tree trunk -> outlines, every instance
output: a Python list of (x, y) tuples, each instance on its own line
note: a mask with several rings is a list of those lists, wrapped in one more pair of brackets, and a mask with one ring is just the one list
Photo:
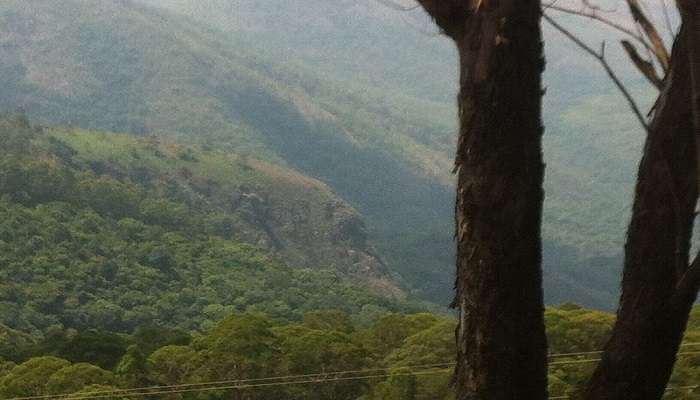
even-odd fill
[[(682, 17), (683, 23), (687, 26), (688, 34), (686, 38), (688, 49), (688, 53), (692, 86), (691, 94), (693, 118), (696, 142), (696, 159), (700, 164), (700, 5), (697, 0), (678, 0), (677, 4)], [(698, 186), (700, 189), (700, 174), (698, 174)]]
[(457, 332), (458, 356), (455, 381), (458, 400), (546, 400), (547, 365), (541, 263), (541, 223), (544, 166), (542, 161), (541, 76), (544, 66), (540, 25), (540, 2), (535, 0), (419, 0), (447, 35), (456, 41), (461, 60), (461, 72), (459, 102), (460, 130), (455, 172), (458, 177), (456, 210), (457, 270), (455, 306), (459, 308), (459, 324)]
[(674, 46), (670, 71), (657, 104), (640, 165), (632, 218), (628, 231), (621, 297), (617, 320), (610, 340), (599, 364), (585, 391), (584, 398), (590, 400), (632, 400), (661, 399), (669, 379), (697, 291), (696, 267), (688, 267), (691, 234), (697, 196), (695, 143), (690, 102), (691, 96), (688, 55), (686, 41), (687, 29), (682, 28)]

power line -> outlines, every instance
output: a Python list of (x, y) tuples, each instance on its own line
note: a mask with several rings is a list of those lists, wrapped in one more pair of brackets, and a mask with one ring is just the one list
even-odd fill
[[(281, 380), (331, 376), (338, 375), (365, 373), (384, 371), (392, 369), (399, 369), (399, 370), (438, 367), (445, 367), (453, 364), (453, 362), (449, 363), (428, 364), (420, 365), (412, 365), (401, 367), (391, 367), (371, 369), (351, 370), (320, 373), (281, 376), (233, 380), (226, 380), (196, 383), (169, 385), (154, 386), (124, 389), (118, 389), (111, 391), (104, 391), (85, 393), (85, 395), (120, 394), (128, 394), (134, 392), (149, 390), (156, 390), (186, 388), (190, 388), (202, 386), (224, 385), (259, 382), (275, 380)], [(60, 395), (51, 395), (20, 397), (11, 399), (12, 400), (37, 400), (60, 399), (66, 398), (71, 396), (71, 394), (64, 394)], [(552, 354), (547, 357), (573, 356), (573, 355), (596, 354), (600, 352), (587, 352), (583, 353), (566, 353)], [(572, 363), (572, 361), (565, 362), (549, 363), (556, 365)]]
[(423, 371), (406, 373), (369, 375), (354, 377), (340, 377), (325, 379), (318, 379), (287, 382), (278, 382), (221, 386), (216, 386), (204, 388), (195, 388), (175, 390), (170, 390), (150, 392), (126, 393), (127, 394), (117, 393), (95, 396), (80, 395), (73, 397), (60, 397), (64, 400), (87, 400), (108, 398), (122, 395), (142, 397), (163, 394), (169, 394), (198, 392), (253, 388), (306, 384), (311, 384), (342, 381), (364, 380), (369, 379), (402, 376), (416, 376), (446, 373), (452, 371), (451, 367), (430, 371)]
[[(17, 397), (8, 400), (46, 400), (50, 399), (73, 400), (106, 398), (123, 395), (134, 396), (145, 396), (157, 394), (221, 390), (306, 383), (319, 383), (324, 382), (397, 376), (433, 374), (437, 371), (414, 371), (406, 373), (395, 373), (379, 375), (352, 377), (343, 377), (342, 375), (385, 371), (393, 369), (398, 370), (433, 369), (454, 364), (450, 363), (443, 363), (369, 369), (342, 371), (308, 374), (234, 380), (229, 380), (184, 384), (155, 386), (84, 393), (77, 399), (74, 394), (45, 395), (39, 396)], [(602, 359), (592, 359), (561, 361), (549, 362), (549, 366), (594, 363)], [(581, 356), (602, 353), (602, 350), (592, 352), (566, 353), (550, 354), (549, 358)], [(268, 381), (313, 378), (324, 378), (304, 381), (296, 381), (257, 383)], [(677, 356), (692, 355), (700, 354), (700, 351), (678, 353)], [(697, 385), (688, 387), (670, 388), (668, 390), (697, 388)], [(681, 346), (698, 346), (700, 343), (688, 343)], [(549, 400), (569, 398), (558, 396)], [(452, 369), (446, 367), (441, 373)]]
[[(591, 359), (577, 360), (569, 361), (555, 362), (551, 362), (547, 365), (561, 365), (585, 363), (589, 363), (601, 361), (602, 360), (598, 358), (596, 359)], [(692, 352), (685, 352), (677, 353), (677, 356), (698, 355), (700, 354), (700, 351), (694, 351)]]
[(557, 362), (553, 362), (548, 364), (549, 366), (564, 365), (579, 364), (592, 363), (601, 361), (601, 359), (586, 359), (584, 360), (567, 361)]
[[(126, 395), (135, 392), (150, 390), (189, 388), (197, 386), (210, 386), (260, 382), (276, 380), (301, 379), (303, 378), (324, 377), (339, 375), (366, 373), (385, 371), (393, 369), (398, 370), (405, 370), (426, 369), (451, 366), (455, 362), (444, 363), (417, 365), (412, 365), (400, 367), (392, 367), (368, 369), (339, 371), (309, 374), (278, 376), (259, 378), (214, 381), (198, 383), (167, 385), (153, 386), (125, 389), (117, 389), (109, 391), (98, 391), (85, 393), (82, 395), (100, 395), (104, 394), (117, 395)], [(75, 395), (73, 394), (60, 394), (56, 395), (48, 395), (21, 397), (13, 398), (8, 400), (32, 400), (55, 399), (64, 399)]]
[(602, 354), (604, 352), (602, 351), (589, 351), (587, 352), (580, 352), (568, 353), (550, 354), (549, 353), (548, 358), (557, 358), (572, 357), (590, 355), (598, 354)]
[[(565, 353), (549, 354), (548, 357), (551, 358), (557, 358), (570, 357), (590, 355), (597, 354), (601, 354), (605, 351), (601, 350), (596, 351), (580, 352), (569, 353)], [(680, 347), (700, 346), (700, 342), (692, 342), (690, 343), (681, 344)]]
[[(222, 386), (194, 389), (171, 390), (155, 392), (130, 393), (125, 395), (132, 396), (148, 396), (164, 394), (173, 394), (197, 392), (227, 390), (266, 387), (303, 384), (311, 384), (324, 383), (338, 381), (347, 381), (371, 379), (401, 376), (413, 376), (432, 375), (451, 372), (452, 368), (445, 368), (443, 369), (437, 369), (430, 371), (422, 371), (406, 373), (400, 373), (373, 375), (354, 377), (340, 377), (327, 379), (298, 381), (290, 382), (281, 382)], [(114, 393), (100, 396), (83, 396), (67, 397), (63, 400), (91, 400), (119, 396), (122, 394)], [(549, 397), (548, 400), (555, 400), (568, 399), (568, 396), (557, 396), (553, 397)]]

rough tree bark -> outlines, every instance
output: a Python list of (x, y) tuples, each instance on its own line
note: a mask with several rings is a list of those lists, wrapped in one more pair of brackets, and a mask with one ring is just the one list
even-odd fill
[(689, 266), (689, 254), (695, 203), (697, 198), (695, 140), (690, 102), (691, 96), (689, 63), (687, 41), (688, 30), (684, 27), (676, 39), (671, 60), (671, 68), (665, 80), (663, 90), (658, 100), (640, 165), (632, 216), (625, 248), (625, 262), (620, 303), (613, 333), (600, 362), (584, 393), (584, 398), (590, 400), (642, 400), (661, 399), (668, 382), (698, 288), (697, 266)]
[(458, 356), (455, 379), (458, 400), (546, 400), (547, 348), (543, 318), (541, 255), (541, 219), (543, 196), (543, 180), (541, 102), (541, 77), (544, 67), (540, 26), (540, 0), (418, 0), (441, 29), (455, 41), (460, 54), (461, 68), (459, 103), (460, 129), (455, 171), (458, 177), (456, 210), (457, 270), (455, 306), (460, 314), (457, 332)]
[[(697, 145), (696, 152), (697, 161), (700, 163), (700, 3), (696, 0), (678, 0), (677, 2), (682, 18), (683, 22), (687, 27), (689, 33), (685, 39), (688, 48), (692, 89), (691, 93), (694, 128)], [(700, 173), (698, 176), (698, 186), (700, 189)]]

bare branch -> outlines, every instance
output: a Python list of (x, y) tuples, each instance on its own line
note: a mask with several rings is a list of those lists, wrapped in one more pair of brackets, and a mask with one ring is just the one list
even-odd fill
[[(611, 28), (628, 36), (643, 47), (649, 55), (649, 59), (662, 59), (664, 53), (659, 56), (659, 50), (649, 42), (642, 32), (642, 27), (638, 23), (635, 30), (599, 13), (600, 8), (582, 0), (585, 7), (579, 9), (557, 5), (553, 2), (543, 7), (543, 9), (552, 9), (564, 13), (583, 17), (595, 20)], [(623, 41), (622, 44), (631, 60), (639, 70), (655, 87), (659, 88), (662, 80), (653, 63), (643, 59), (639, 54), (630, 41)], [(664, 74), (668, 68), (661, 61), (659, 61)]]
[(654, 24), (649, 20), (639, 4), (638, 0), (627, 0), (632, 15), (636, 22), (642, 27), (654, 50), (653, 52), (665, 72), (668, 71), (670, 63), (670, 55), (665, 45)]
[(616, 22), (611, 19), (599, 14), (595, 9), (578, 9), (556, 5), (553, 3), (542, 7), (546, 10), (550, 9), (568, 14), (579, 16), (595, 20), (624, 34), (629, 36), (647, 48), (651, 51), (655, 50), (647, 41), (644, 37), (640, 35), (631, 28)]
[[(645, 47), (645, 50), (648, 56), (648, 60), (651, 60), (656, 58), (653, 49), (649, 47)], [(643, 35), (642, 30), (642, 28), (638, 25), (640, 24), (635, 24), (635, 27), (639, 35)]]
[(543, 13), (543, 18), (552, 26), (568, 38), (578, 46), (597, 60), (602, 66), (608, 75), (623, 95), (645, 131), (648, 132), (649, 128), (646, 120), (641, 112), (639, 107), (636, 102), (607, 61), (605, 57), (605, 43), (603, 42), (601, 46), (601, 50), (597, 52), (584, 42), (545, 13)]
[(626, 40), (622, 40), (621, 43), (623, 47), (634, 64), (637, 68), (647, 79), (650, 82), (660, 90), (662, 89), (663, 81), (659, 76), (652, 62), (644, 59), (639, 54), (633, 44)]
[(614, 9), (603, 9), (601, 6), (594, 4), (589, 0), (581, 0), (581, 1), (584, 5), (586, 7), (592, 10), (597, 11), (612, 12), (617, 11), (613, 8)]
[(546, 4), (541, 7), (542, 11), (543, 12), (544, 12), (555, 6), (558, 1), (559, 0), (552, 0), (550, 3)]

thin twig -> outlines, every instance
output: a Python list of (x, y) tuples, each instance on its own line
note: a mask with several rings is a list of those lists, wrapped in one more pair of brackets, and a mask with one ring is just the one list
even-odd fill
[(546, 4), (541, 7), (542, 8), (542, 12), (546, 11), (550, 8), (554, 7), (558, 1), (559, 0), (552, 0), (550, 3)]
[[(646, 48), (647, 55), (649, 60), (653, 60), (655, 58), (654, 51), (649, 47)], [(635, 24), (636, 29), (639, 35), (643, 35), (642, 32), (642, 28), (638, 25), (640, 24)], [(663, 66), (661, 66), (661, 67), (663, 71)]]
[(553, 4), (550, 4), (542, 7), (545, 9), (550, 9), (564, 13), (583, 17), (595, 20), (616, 30), (629, 36), (649, 50), (654, 51), (653, 47), (647, 42), (643, 36), (636, 32), (631, 28), (623, 25), (599, 14), (594, 10), (589, 11), (571, 8), (565, 6), (561, 6)]
[(658, 74), (652, 62), (643, 58), (637, 51), (633, 44), (627, 40), (622, 40), (621, 43), (628, 56), (640, 72), (646, 77), (648, 81), (658, 89), (661, 90), (663, 86), (663, 79)]
[(646, 15), (642, 9), (641, 5), (638, 0), (626, 0), (632, 15), (635, 21), (643, 30), (650, 42), (654, 50), (654, 53), (665, 72), (668, 70), (670, 63), (670, 55), (666, 46), (658, 32), (657, 28)]
[(602, 66), (608, 75), (626, 99), (635, 115), (646, 132), (650, 131), (646, 120), (640, 110), (634, 99), (606, 60), (605, 55), (605, 44), (604, 41), (599, 52), (596, 51), (545, 13), (543, 13), (543, 18), (552, 26), (572, 41), (578, 46), (597, 60)]
[(601, 6), (593, 4), (590, 0), (581, 0), (581, 1), (584, 5), (586, 7), (592, 10), (596, 11), (611, 12), (615, 12), (616, 10), (615, 8), (609, 9), (603, 9)]

